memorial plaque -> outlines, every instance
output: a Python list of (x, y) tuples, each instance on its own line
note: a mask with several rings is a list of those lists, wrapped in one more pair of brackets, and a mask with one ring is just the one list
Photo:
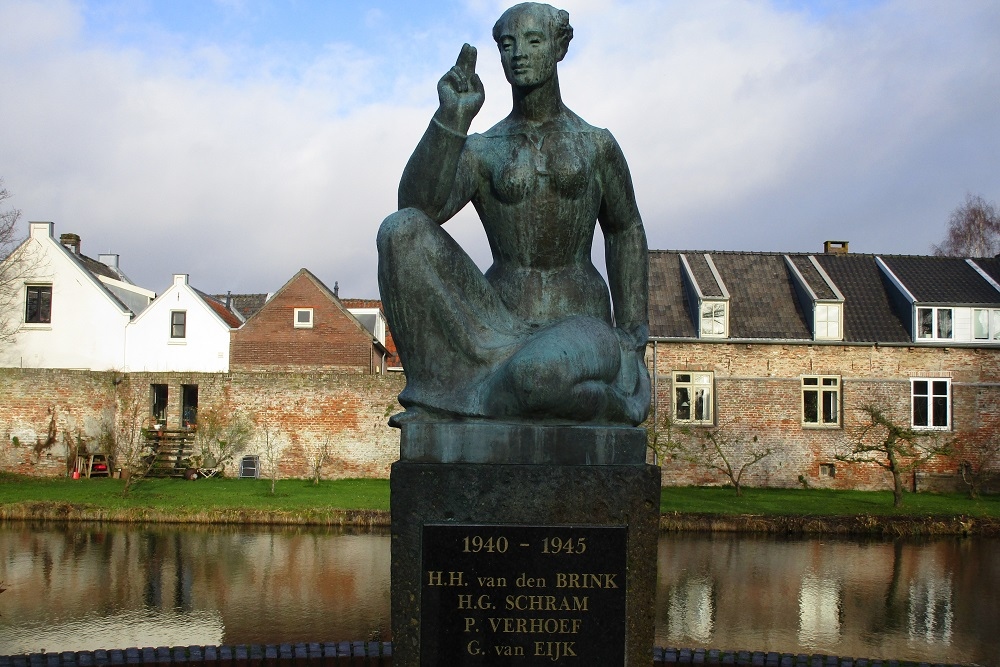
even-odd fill
[(485, 666), (490, 665), (623, 665), (625, 657), (626, 564), (627, 528), (623, 526), (559, 525), (550, 526), (426, 524), (422, 534), (421, 632), (421, 665)]

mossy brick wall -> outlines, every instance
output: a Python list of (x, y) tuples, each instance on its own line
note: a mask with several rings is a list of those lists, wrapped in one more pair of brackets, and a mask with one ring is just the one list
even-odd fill
[[(346, 372), (371, 373), (380, 366), (381, 360), (372, 343), (371, 337), (348, 312), (342, 309), (307, 276), (301, 273), (269, 301), (261, 311), (251, 318), (238, 330), (231, 333), (230, 371), (259, 371), (276, 370), (299, 371), (328, 369)], [(313, 328), (295, 328), (293, 324), (294, 308), (313, 308)]]
[(110, 420), (113, 413), (114, 395), (111, 373), (42, 369), (0, 369), (0, 469), (25, 474), (55, 476), (67, 473), (67, 456), (76, 446), (78, 439), (82, 442), (97, 441), (102, 424)]
[[(742, 481), (749, 486), (796, 487), (800, 475), (813, 487), (883, 489), (892, 487), (890, 475), (875, 464), (857, 464), (835, 461), (835, 454), (849, 446), (863, 420), (860, 407), (870, 404), (886, 407), (902, 424), (910, 424), (910, 377), (949, 377), (952, 382), (952, 431), (931, 433), (928, 437), (953, 442), (958, 450), (954, 456), (937, 458), (922, 467), (923, 471), (954, 478), (960, 461), (969, 456), (969, 451), (996, 436), (1000, 422), (1000, 350), (961, 348), (712, 343), (658, 343), (656, 347), (657, 381), (656, 385), (657, 415), (660, 422), (672, 411), (673, 371), (714, 371), (716, 423), (723, 429), (746, 440), (756, 434), (761, 444), (775, 449), (775, 453), (747, 470)], [(833, 375), (841, 377), (841, 428), (807, 428), (802, 425), (801, 377), (805, 375)], [(722, 474), (676, 460), (662, 460), (664, 484), (676, 485), (721, 483), (726, 481)], [(835, 465), (836, 477), (820, 477), (819, 465), (830, 463)]]
[[(310, 477), (316, 455), (325, 445), (331, 453), (323, 467), (323, 478), (366, 477), (388, 477), (390, 464), (398, 458), (398, 431), (387, 426), (388, 415), (400, 409), (395, 401), (404, 384), (403, 374), (373, 375), (326, 372), (303, 373), (265, 372), (218, 374), (180, 373), (131, 373), (126, 380), (144, 394), (151, 383), (168, 385), (167, 429), (180, 427), (182, 385), (197, 385), (199, 411), (220, 410), (225, 413), (242, 412), (256, 423), (255, 439), (243, 453), (264, 455), (263, 434), (266, 428), (277, 444), (279, 477)], [(96, 452), (101, 431), (112, 420), (116, 374), (85, 371), (24, 369), (0, 369), (0, 469), (35, 475), (59, 476), (67, 471), (67, 457), (76, 441)], [(54, 422), (55, 442), (36, 451), (36, 443), (48, 441), (49, 428)], [(13, 438), (17, 436), (20, 446), (13, 446)]]

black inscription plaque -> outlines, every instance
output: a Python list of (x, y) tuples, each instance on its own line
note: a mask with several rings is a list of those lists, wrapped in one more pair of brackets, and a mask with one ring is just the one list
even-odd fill
[(420, 632), (421, 666), (432, 667), (443, 665), (470, 666), (521, 665), (623, 665), (625, 657), (626, 562), (627, 530), (626, 526), (559, 525), (555, 526), (425, 524), (422, 539), (421, 628)]

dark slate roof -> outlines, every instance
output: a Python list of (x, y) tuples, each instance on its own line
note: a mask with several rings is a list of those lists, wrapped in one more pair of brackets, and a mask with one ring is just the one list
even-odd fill
[(1000, 283), (1000, 257), (995, 257), (991, 258), (977, 258), (973, 260), (977, 266), (985, 272), (994, 282)]
[(919, 303), (962, 304), (1000, 304), (1000, 293), (993, 287), (972, 267), (962, 258), (930, 256), (899, 256), (885, 255), (880, 257), (895, 275), (907, 288)]
[(795, 266), (818, 299), (825, 300), (833, 300), (838, 298), (833, 289), (828, 285), (826, 281), (810, 259), (810, 255), (789, 255), (789, 258)]
[(696, 330), (693, 323), (683, 285), (682, 269), (678, 252), (660, 251), (649, 251), (649, 305), (650, 335), (654, 337), (675, 338), (690, 338), (696, 336)]
[(229, 298), (230, 308), (242, 316), (244, 320), (249, 318), (260, 310), (266, 302), (269, 294), (216, 294), (210, 296), (224, 305)]
[(706, 258), (706, 253), (698, 252), (696, 253), (687, 253), (684, 255), (701, 292), (701, 295), (705, 297), (723, 297), (724, 293), (717, 281)]
[(102, 276), (115, 280), (122, 281), (122, 276), (104, 263), (81, 254), (73, 254), (84, 266), (89, 271), (95, 275)]
[(893, 289), (876, 263), (874, 255), (844, 254), (815, 254), (817, 260), (844, 296), (844, 341), (849, 342), (907, 342), (912, 340), (910, 333), (893, 309), (888, 290)]
[(737, 339), (811, 339), (812, 335), (794, 290), (793, 280), (782, 254), (720, 252), (712, 254), (712, 258), (730, 294), (729, 338)]

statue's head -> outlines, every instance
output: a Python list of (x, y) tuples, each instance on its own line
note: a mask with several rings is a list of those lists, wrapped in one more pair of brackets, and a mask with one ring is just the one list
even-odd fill
[(548, 80), (555, 74), (556, 64), (565, 57), (573, 32), (567, 11), (558, 9), (546, 4), (527, 2), (513, 6), (503, 13), (494, 26), (493, 36), (499, 48), (506, 77), (511, 84), (517, 86), (534, 87)]

